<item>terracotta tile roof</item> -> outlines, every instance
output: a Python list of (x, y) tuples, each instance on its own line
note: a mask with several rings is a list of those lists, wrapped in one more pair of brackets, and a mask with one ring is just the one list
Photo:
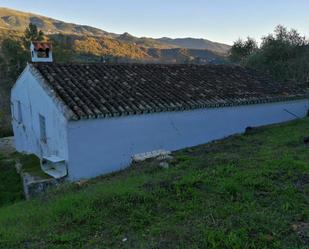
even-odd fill
[(292, 84), (283, 84), (273, 81), (268, 77), (253, 70), (237, 66), (223, 65), (169, 65), (147, 64), (67, 64), (45, 63), (32, 63), (31, 65), (40, 73), (44, 80), (54, 92), (74, 114), (69, 119), (75, 119), (94, 118), (155, 112), (174, 111), (198, 108), (204, 108), (270, 102), (295, 99), (308, 97), (305, 91)]
[(45, 42), (33, 41), (32, 44), (34, 45), (34, 49), (38, 51), (38, 50), (42, 50), (46, 51), (44, 50), (49, 49), (51, 50), (52, 48), (52, 44), (47, 42)]

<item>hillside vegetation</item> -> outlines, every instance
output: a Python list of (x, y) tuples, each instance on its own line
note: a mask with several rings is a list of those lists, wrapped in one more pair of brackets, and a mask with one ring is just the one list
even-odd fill
[(0, 28), (8, 30), (13, 30), (17, 31), (22, 32), (28, 27), (29, 23), (35, 24), (38, 28), (42, 30), (47, 34), (61, 33), (70, 34), (84, 35), (103, 36), (113, 36), (113, 34), (104, 31), (99, 29), (84, 25), (80, 25), (69, 23), (64, 22), (47, 17), (31, 13), (24, 12), (6, 8), (0, 8)]
[(30, 58), (29, 47), (31, 39), (23, 40), (25, 30), (31, 25), (35, 25), (37, 29), (44, 32), (45, 38), (53, 43), (54, 60), (57, 62), (94, 62), (117, 63), (193, 63), (204, 64), (213, 63), (217, 64), (226, 63), (226, 58), (221, 54), (227, 53), (226, 47), (222, 47), (221, 51), (211, 45), (216, 44), (207, 40), (207, 44), (201, 49), (189, 49), (182, 46), (165, 43), (157, 39), (143, 37), (139, 38), (126, 33), (120, 35), (107, 32), (103, 30), (83, 25), (68, 23), (39, 15), (14, 10), (5, 8), (0, 8), (0, 99), (0, 137), (11, 135), (9, 93), (12, 86)]
[(260, 45), (253, 39), (249, 37), (245, 40), (241, 39), (235, 42), (230, 51), (230, 57), (233, 62), (242, 64), (243, 66), (250, 67), (262, 72), (269, 74), (279, 81), (289, 81), (303, 86), (307, 88), (309, 87), (309, 40), (300, 34), (294, 29), (289, 30), (285, 27), (279, 24), (275, 29), (273, 33), (262, 37), (262, 41)]
[(35, 24), (40, 30), (44, 31), (46, 35), (53, 34), (60, 34), (86, 36), (103, 37), (118, 40), (136, 46), (141, 46), (147, 48), (167, 49), (168, 48), (184, 48), (206, 50), (212, 51), (213, 53), (226, 54), (230, 48), (230, 46), (202, 39), (187, 38), (174, 40), (168, 38), (156, 39), (144, 37), (140, 38), (132, 36), (129, 33), (119, 34), (110, 33), (103, 30), (85, 25), (79, 25), (71, 23), (68, 23), (32, 13), (27, 13), (5, 8), (0, 8), (0, 30), (13, 30), (23, 32), (28, 27), (29, 23)]
[(308, 248), (309, 212), (308, 208), (309, 180), (309, 148), (304, 146), (303, 137), (309, 135), (309, 118), (280, 125), (265, 127), (245, 135), (237, 135), (224, 140), (183, 150), (173, 153), (174, 160), (170, 161), (168, 170), (161, 168), (157, 159), (135, 164), (126, 170), (95, 179), (83, 184), (68, 184), (55, 189), (41, 198), (30, 201), (21, 201), (0, 208), (0, 248), (167, 248), (216, 248), (241, 249), (252, 248), (303, 249)]
[(167, 44), (179, 47), (191, 49), (204, 49), (212, 51), (221, 54), (225, 54), (230, 50), (231, 46), (224, 44), (216, 42), (213, 42), (206, 39), (185, 38), (179, 38), (173, 39), (165, 37), (163, 38), (156, 39), (159, 41), (165, 44)]

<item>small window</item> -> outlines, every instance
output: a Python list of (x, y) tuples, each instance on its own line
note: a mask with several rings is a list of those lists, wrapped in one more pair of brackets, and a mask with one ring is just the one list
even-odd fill
[(23, 121), (22, 111), (21, 102), (19, 101), (17, 101), (17, 120), (20, 125)]
[(39, 114), (39, 118), (40, 132), (40, 137), (41, 141), (46, 143), (47, 142), (46, 127), (46, 121), (44, 116)]

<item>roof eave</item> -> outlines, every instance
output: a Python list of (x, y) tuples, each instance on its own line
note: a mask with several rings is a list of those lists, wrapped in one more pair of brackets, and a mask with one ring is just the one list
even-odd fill
[[(223, 103), (212, 103), (200, 105), (195, 105), (188, 108), (172, 108), (168, 110), (159, 110), (146, 111), (138, 113), (140, 115), (153, 114), (155, 113), (183, 111), (190, 111), (200, 109), (210, 109), (228, 107), (235, 107), (240, 106), (251, 105), (268, 104), (281, 102), (292, 101), (303, 100), (308, 99), (309, 101), (309, 93), (305, 94), (299, 94), (287, 96), (281, 96), (264, 98), (260, 99), (246, 100), (247, 101), (242, 100), (238, 101)], [(70, 121), (89, 120), (96, 119), (124, 117), (128, 116), (132, 116), (132, 114), (118, 113), (114, 113), (113, 115), (105, 114), (107, 115), (89, 116), (77, 117), (76, 115), (70, 119)]]

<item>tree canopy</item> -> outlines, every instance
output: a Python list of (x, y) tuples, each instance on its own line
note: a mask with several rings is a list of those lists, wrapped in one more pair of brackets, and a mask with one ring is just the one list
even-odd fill
[(230, 51), (230, 59), (234, 62), (241, 62), (247, 57), (257, 50), (258, 48), (257, 42), (252, 38), (248, 37), (247, 36), (247, 40), (239, 39), (236, 41), (234, 43)]
[(43, 41), (45, 38), (43, 31), (39, 30), (35, 24), (29, 23), (29, 25), (26, 29), (24, 33), (24, 35), (22, 39), (24, 44), (25, 48), (28, 48), (30, 46), (30, 42), (33, 41)]
[[(12, 36), (8, 35), (1, 37), (0, 48), (0, 101), (1, 118), (0, 121), (0, 134), (4, 131), (10, 131), (9, 100), (9, 92), (11, 87), (26, 65), (27, 60), (30, 58), (30, 54), (29, 49), (30, 45), (30, 41), (40, 41), (44, 40), (44, 36), (43, 32), (37, 29), (36, 25), (30, 23), (26, 29), (22, 37), (18, 36)], [(4, 134), (9, 134), (7, 132)]]
[(271, 75), (276, 79), (282, 81), (292, 81), (298, 84), (306, 84), (309, 80), (309, 43), (305, 36), (300, 35), (298, 31), (294, 29), (289, 29), (279, 24), (275, 29), (274, 32), (263, 37), (260, 46), (256, 44), (252, 46), (246, 45), (251, 43), (250, 38), (246, 41), (238, 40), (234, 43), (230, 52), (230, 58), (234, 63), (238, 63), (245, 66), (253, 68)]

